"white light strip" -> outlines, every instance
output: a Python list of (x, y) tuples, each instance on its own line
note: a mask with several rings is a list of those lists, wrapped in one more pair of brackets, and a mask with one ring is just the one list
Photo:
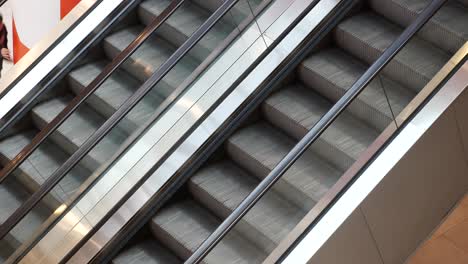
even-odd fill
[(22, 98), (38, 85), (41, 80), (52, 70), (85, 38), (124, 0), (104, 0), (78, 25), (54, 48), (30, 71), (4, 96), (0, 100), (0, 119), (4, 117), (16, 104), (20, 102)]
[(414, 126), (409, 126), (395, 139), (362, 175), (352, 186), (325, 215), (288, 256), (282, 263), (307, 263), (332, 235), (361, 203), (385, 176), (390, 170), (408, 150), (423, 132)]
[(285, 259), (282, 263), (292, 264), (307, 263), (336, 231), (352, 213), (374, 189), (407, 152), (462, 92), (466, 88), (455, 81), (455, 79), (465, 79), (465, 85), (468, 81), (468, 76), (463, 77), (468, 71), (468, 63), (465, 63), (464, 67), (459, 70), (414, 118), (397, 136), (370, 165), (362, 174), (354, 184), (342, 195), (337, 202), (311, 230), (307, 234)]

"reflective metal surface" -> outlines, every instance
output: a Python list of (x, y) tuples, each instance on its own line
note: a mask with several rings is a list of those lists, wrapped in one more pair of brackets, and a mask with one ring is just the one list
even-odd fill
[[(54, 263), (66, 254), (112, 206), (123, 195), (146, 173), (151, 172), (152, 167), (169, 149), (177, 141), (194, 125), (207, 110), (221, 98), (229, 87), (266, 48), (265, 44), (271, 43), (274, 39), (259, 32), (257, 25), (252, 25), (213, 65), (187, 92), (184, 97), (177, 101), (173, 107), (167, 111), (126, 154), (119, 159), (115, 164), (84, 198), (66, 215), (22, 261), (24, 263)], [(174, 174), (181, 165), (185, 163), (198, 148), (257, 87), (302, 40), (307, 35), (338, 1), (322, 1), (307, 16), (267, 57), (209, 116), (150, 178), (100, 230), (70, 261), (82, 263), (90, 259), (123, 225)], [(264, 28), (273, 35), (287, 28), (288, 24), (275, 22), (278, 15), (285, 21), (293, 19), (300, 14), (300, 6), (307, 6), (311, 1), (290, 1), (277, 1), (257, 21), (269, 21), (272, 26), (268, 28), (268, 22), (258, 22), (259, 28)], [(286, 12), (277, 12), (287, 8)], [(224, 73), (227, 66), (230, 70)]]
[[(152, 174), (148, 181), (140, 188), (114, 216), (75, 256), (72, 261), (81, 263), (88, 260), (147, 202), (170, 178), (195, 152), (225, 120), (254, 90), (269, 73), (294, 49), (301, 37), (300, 33), (309, 32), (321, 20), (320, 13), (310, 16), (310, 20), (303, 24), (302, 32), (297, 27), (285, 38), (292, 37), (288, 40), (285, 40), (277, 47), (271, 53), (252, 74), (247, 77), (227, 98), (190, 136), (154, 173), (152, 167), (167, 154), (171, 147), (188, 133), (217, 101), (225, 96), (227, 89), (245, 70), (275, 39), (287, 23), (277, 23), (282, 19), (291, 19), (289, 11), (307, 1), (295, 1), (286, 12), (281, 13), (280, 20), (275, 21), (272, 27), (268, 28), (268, 23), (261, 22), (249, 29), (207, 72), (162, 118), (107, 172), (104, 177), (70, 213), (53, 229), (30, 255), (30, 261), (57, 262), (79, 241), (80, 241), (114, 204), (125, 193), (146, 173)], [(399, 117), (400, 124), (405, 120), (404, 113), (408, 116), (413, 112), (406, 109)], [(380, 139), (388, 138), (393, 130), (388, 130)], [(332, 6), (334, 1), (321, 1)], [(415, 108), (420, 105), (413, 102), (410, 106)], [(225, 72), (226, 67), (231, 70)]]
[[(104, 0), (85, 18), (57, 45), (32, 69), (9, 91), (0, 99), (0, 118), (2, 118), (31, 91), (39, 84), (41, 80), (65, 58), (82, 41), (123, 1), (121, 0)], [(0, 94), (12, 83), (52, 45), (71, 26), (95, 4), (97, 0), (85, 0), (80, 2), (50, 34), (42, 40), (23, 57), (8, 73), (8, 75), (4, 76), (0, 82)]]
[[(405, 126), (399, 133), (361, 174), (357, 180), (351, 186), (307, 233), (294, 249), (289, 253), (282, 263), (307, 263), (318, 251), (321, 247), (343, 223), (377, 185), (385, 178), (388, 173), (431, 126), (455, 101), (468, 86), (468, 61), (464, 63), (456, 72), (441, 88), (435, 95)], [(397, 117), (399, 124), (408, 119), (423, 102), (438, 88), (441, 83), (468, 54), (468, 42), (456, 54)], [(356, 175), (377, 152), (392, 136), (397, 130), (388, 128), (367, 151), (356, 164), (351, 167), (342, 180), (350, 179)], [(282, 253), (318, 218), (320, 209), (314, 208), (279, 247), (267, 261), (273, 261), (278, 260)], [(333, 190), (337, 195), (340, 190)]]
[[(78, 263), (85, 261), (89, 258), (88, 254), (94, 255), (106, 242), (111, 236), (118, 232), (118, 228), (122, 227), (139, 208), (171, 177), (183, 163), (190, 159), (191, 155), (195, 152), (224, 121), (227, 117), (231, 115), (238, 107), (255, 89), (261, 82), (290, 52), (289, 48), (294, 48), (294, 44), (298, 44), (307, 33), (307, 30), (314, 30), (310, 20), (305, 20), (289, 34), (287, 39), (284, 39), (278, 47), (239, 85), (235, 91), (226, 98), (223, 102), (209, 117), (205, 122), (193, 132), (190, 136), (150, 178), (127, 202), (101, 230), (76, 254), (72, 260)], [(327, 7), (332, 8), (330, 2), (323, 1), (324, 5), (319, 5), (306, 17), (309, 19), (313, 17), (320, 21), (320, 15), (324, 15), (328, 13)], [(174, 133), (189, 126), (185, 123), (196, 121), (192, 118), (197, 118), (197, 114), (186, 116), (186, 122), (181, 122), (174, 127)], [(149, 156), (158, 156), (158, 152), (156, 151)], [(211, 100), (207, 96), (206, 100)], [(201, 105), (199, 109), (204, 109)], [(303, 30), (299, 33), (299, 29)]]

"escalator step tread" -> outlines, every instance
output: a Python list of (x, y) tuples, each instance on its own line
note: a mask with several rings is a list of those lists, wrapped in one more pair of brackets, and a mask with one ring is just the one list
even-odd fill
[(0, 213), (0, 223), (3, 223), (29, 196), (30, 194), (16, 182), (13, 180), (8, 180), (0, 185), (0, 198), (1, 203), (0, 204), (1, 208)]
[[(309, 131), (332, 106), (330, 102), (309, 89), (304, 88), (302, 85), (295, 84), (286, 87), (275, 93), (264, 102), (263, 111), (268, 121), (299, 140)], [(378, 135), (376, 131), (358, 119), (346, 112), (338, 117), (335, 121), (319, 138), (312, 146), (336, 166), (345, 171), (373, 141)]]
[[(87, 105), (81, 105), (52, 135), (52, 140), (66, 151), (71, 154), (75, 152), (104, 122), (104, 118), (95, 112)], [(89, 169), (94, 171), (99, 165), (105, 162), (110, 155), (110, 153), (114, 153), (126, 137), (125, 132), (116, 127), (99, 142), (86, 157), (83, 164)], [(38, 126), (42, 128), (54, 118), (69, 102), (65, 96), (48, 101), (37, 106), (32, 110), (33, 114), (33, 119)]]
[(8, 257), (12, 255), (14, 253), (14, 249), (7, 241), (3, 240), (1, 240), (0, 243), (0, 263), (4, 263), (7, 261)]
[[(28, 240), (35, 231), (44, 221), (50, 213), (43, 205), (39, 204), (21, 220), (19, 224), (4, 238), (12, 248), (16, 248)], [(16, 181), (8, 180), (0, 185), (0, 223), (4, 222), (30, 195), (27, 191), (22, 188)]]
[[(68, 156), (64, 151), (54, 144), (49, 141), (44, 141), (32, 154), (15, 172), (16, 179), (24, 185), (29, 191), (36, 191), (52, 174), (57, 169), (64, 163)], [(57, 202), (63, 202), (72, 195), (77, 188), (84, 182), (89, 173), (87, 170), (78, 165), (74, 169), (69, 172), (65, 178), (61, 180), (57, 187), (55, 187), (52, 194)], [(1, 162), (5, 164), (14, 158), (16, 154), (32, 141), (33, 136), (37, 133), (33, 131), (27, 131), (8, 138), (0, 142), (0, 148)]]
[[(430, 20), (424, 27), (422, 31), (418, 33), (418, 35), (445, 50), (454, 54), (468, 39), (468, 16), (467, 9), (459, 3), (455, 1), (447, 1), (441, 8)], [(387, 18), (403, 27), (408, 26), (417, 16), (431, 1), (427, 0), (371, 0), (370, 2), (373, 9)]]
[[(194, 197), (219, 217), (223, 219), (233, 212), (242, 201), (256, 186), (260, 181), (244, 171), (233, 163), (229, 161), (223, 161), (207, 166), (196, 173), (189, 181), (189, 187)], [(305, 213), (293, 204), (274, 192), (268, 192), (237, 225), (236, 230), (260, 247), (268, 252), (272, 251), (287, 234), (300, 220)]]
[[(145, 81), (172, 55), (175, 50), (174, 46), (163, 39), (159, 37), (152, 37), (142, 44), (123, 65), (125, 70), (141, 81)], [(197, 65), (196, 61), (188, 56), (186, 56), (174, 66), (162, 80), (162, 83), (155, 87), (165, 98), (194, 70)], [(119, 31), (105, 38), (104, 43), (104, 49), (109, 57), (113, 58), (123, 51), (142, 31), (143, 27), (131, 27)]]
[[(199, 7), (193, 3), (189, 2), (181, 6), (166, 22), (166, 26), (167, 25), (177, 32), (172, 32), (179, 34), (184, 38), (174, 42), (182, 44), (198, 27), (204, 23), (209, 14), (204, 10)], [(151, 22), (164, 11), (165, 7), (171, 2), (168, 0), (146, 0), (140, 4), (139, 8), (141, 20), (146, 24), (149, 24)], [(143, 17), (143, 11), (145, 15)]]
[[(178, 47), (182, 45), (206, 20), (211, 14), (193, 2), (187, 2), (178, 9), (166, 22), (158, 31), (161, 36)], [(226, 37), (232, 30), (235, 26), (228, 23), (219, 22), (213, 27), (206, 34), (190, 53), (192, 55), (202, 60), (208, 56), (210, 52), (214, 50)], [(145, 24), (147, 24), (154, 20), (158, 15), (162, 13), (164, 9), (168, 4), (169, 0), (146, 0), (140, 5), (139, 14)]]
[[(259, 122), (255, 124), (242, 129), (230, 137), (226, 145), (227, 152), (232, 159), (238, 164), (253, 175), (262, 179), (267, 175), (292, 148), (296, 142), (265, 122)], [(282, 195), (288, 198), (298, 206), (302, 208), (310, 209), (328, 190), (336, 181), (341, 174), (340, 170), (330, 164), (311, 150), (307, 150), (304, 154), (284, 175), (277, 183), (274, 188)]]
[[(369, 64), (373, 63), (384, 51), (399, 35), (402, 31), (402, 29), (379, 16), (373, 13), (361, 13), (346, 20), (339, 24), (335, 31), (335, 37), (338, 45), (350, 53)], [(386, 75), (417, 92), (421, 90), (449, 59), (449, 54), (425, 41), (415, 37), (409, 42), (383, 70)]]
[[(366, 65), (350, 55), (339, 49), (333, 48), (323, 50), (308, 57), (298, 66), (298, 76), (307, 86), (313, 89), (333, 102), (337, 102), (343, 95), (367, 69)], [(380, 80), (376, 79), (371, 82), (349, 108), (350, 112), (357, 116), (382, 132), (392, 120), (392, 110), (395, 115), (401, 112), (414, 96), (414, 92), (387, 78), (380, 75), (385, 91), (383, 89)], [(388, 96), (391, 105), (390, 109), (386, 96)]]
[[(370, 4), (376, 12), (363, 12), (347, 18), (337, 26), (332, 34), (337, 47), (322, 49), (306, 58), (298, 68), (299, 82), (287, 85), (276, 91), (264, 101), (259, 112), (261, 120), (252, 120), (239, 129), (225, 142), (222, 160), (217, 157), (198, 170), (189, 180), (183, 194), (177, 195), (155, 214), (149, 223), (151, 231), (158, 242), (182, 260), (186, 260), (214, 230), (273, 169), (290, 150), (352, 85), (401, 33), (429, 0), (370, 0)], [(459, 4), (452, 0), (429, 23), (384, 69), (382, 73), (370, 83), (359, 97), (324, 133), (278, 181), (273, 187), (204, 260), (205, 263), (252, 263), (263, 261), (266, 252), (273, 250), (302, 217), (307, 212), (315, 205), (336, 182), (343, 173), (392, 121), (393, 115), (398, 115), (447, 61), (458, 45), (467, 40), (464, 10), (453, 10)], [(157, 67), (157, 56), (164, 57), (181, 45), (209, 14), (222, 0), (194, 0), (166, 23), (152, 43), (142, 47), (142, 51), (134, 55), (126, 70), (143, 82)], [(160, 246), (152, 246), (153, 241), (141, 241), (119, 255), (120, 263), (151, 263), (162, 256), (157, 256)], [(231, 28), (225, 27), (226, 31), (214, 29), (194, 50), (192, 56), (200, 61), (223, 39)], [(147, 24), (162, 12), (170, 1), (144, 0), (139, 9), (139, 17)], [(136, 29), (118, 32), (109, 38), (108, 54), (112, 57), (136, 37)], [(239, 13), (248, 14), (248, 6), (239, 4)], [(180, 73), (190, 73), (191, 63), (186, 63)], [(177, 81), (167, 81), (168, 91), (176, 86)], [(176, 80), (185, 77), (181, 74), (171, 78)], [(467, 0), (456, 0), (467, 4)]]
[[(251, 10), (255, 11), (257, 6), (259, 6), (263, 0), (251, 0), (247, 1), (239, 1), (233, 6), (229, 12), (233, 15), (224, 16), (232, 23), (239, 23), (239, 17), (244, 17), (253, 14)], [(193, 2), (207, 10), (213, 12), (222, 4), (223, 0), (212, 0), (208, 1), (204, 0), (193, 0)]]
[[(138, 81), (122, 71), (112, 74), (90, 97), (87, 101), (95, 110), (105, 117), (109, 117), (142, 85)], [(163, 100), (162, 96), (157, 93), (158, 89), (153, 89), (126, 116), (126, 123), (120, 127), (130, 133), (143, 124), (154, 112), (156, 108)], [(105, 68), (106, 62), (102, 61), (85, 65), (77, 69), (70, 73), (69, 78), (72, 90), (77, 94), (90, 84), (99, 74)]]
[[(160, 210), (151, 220), (151, 228), (156, 237), (167, 247), (174, 251), (180, 258), (187, 259), (215, 229), (219, 225), (221, 221), (205, 209), (192, 200), (186, 200), (174, 203)], [(205, 263), (250, 263), (261, 260), (265, 257), (263, 252), (257, 248), (247, 240), (235, 232), (230, 232), (211, 252), (204, 260)]]
[(112, 261), (113, 264), (163, 264), (170, 263), (170, 264), (183, 263), (177, 257), (171, 254), (168, 250), (163, 247), (157, 242), (153, 240), (146, 240), (138, 243), (129, 248), (122, 250), (120, 254), (115, 258)]

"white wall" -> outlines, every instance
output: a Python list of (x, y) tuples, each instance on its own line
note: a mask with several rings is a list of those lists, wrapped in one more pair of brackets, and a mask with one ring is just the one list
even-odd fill
[[(12, 31), (12, 16), (11, 5), (9, 1), (8, 1), (1, 7), (0, 8), (0, 12), (3, 16), (4, 23), (7, 27), (8, 33), (8, 46), (11, 52), (12, 50), (12, 44), (13, 40)], [(4, 76), (10, 69), (13, 65), (11, 62), (5, 61), (3, 63), (3, 68), (0, 76)]]
[(405, 261), (425, 238), (429, 236), (459, 199), (468, 191), (468, 122), (466, 116), (468, 109), (468, 89), (457, 99), (437, 120), (411, 148), (391, 171), (367, 197), (354, 212), (311, 259), (308, 263), (315, 264), (401, 264)]

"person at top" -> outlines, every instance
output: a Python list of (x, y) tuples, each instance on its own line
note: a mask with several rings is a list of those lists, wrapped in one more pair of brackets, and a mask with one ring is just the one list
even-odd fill
[(0, 60), (0, 78), (1, 76), (1, 71), (3, 67), (3, 59), (11, 61), (10, 52), (7, 45), (8, 43), (7, 35), (8, 35), (7, 29), (3, 22), (3, 17), (0, 13), (0, 51), (1, 55)]

